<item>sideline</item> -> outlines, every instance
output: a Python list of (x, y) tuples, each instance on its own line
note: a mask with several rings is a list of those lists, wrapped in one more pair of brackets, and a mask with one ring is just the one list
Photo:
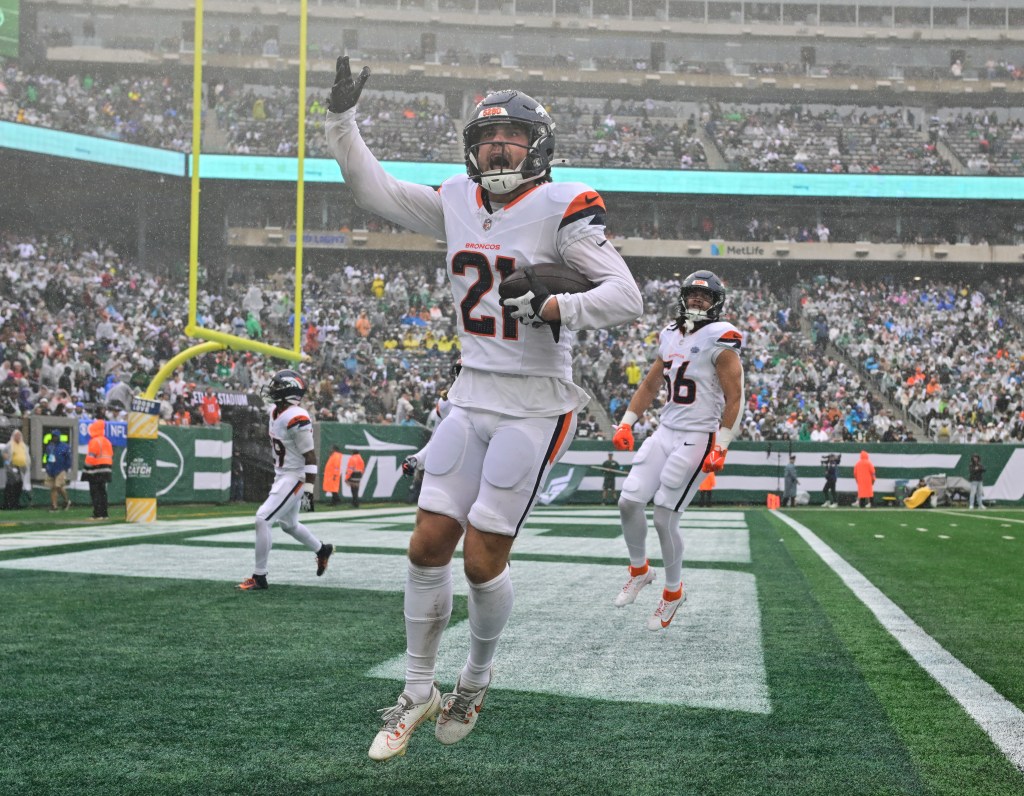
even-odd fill
[(919, 665), (933, 677), (965, 710), (1018, 770), (1024, 771), (1024, 713), (942, 647), (891, 600), (809, 529), (781, 512), (774, 512), (775, 516), (794, 530), (872, 612), (883, 626)]

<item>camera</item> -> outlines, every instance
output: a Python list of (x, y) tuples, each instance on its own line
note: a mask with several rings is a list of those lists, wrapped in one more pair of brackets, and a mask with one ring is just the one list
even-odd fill
[(827, 468), (833, 465), (838, 465), (841, 459), (841, 454), (826, 454), (821, 457), (821, 466)]

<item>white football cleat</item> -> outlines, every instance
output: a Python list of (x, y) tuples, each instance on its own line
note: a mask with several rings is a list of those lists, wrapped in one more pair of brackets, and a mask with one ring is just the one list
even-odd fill
[[(462, 740), (472, 731), (482, 709), (484, 699), (490, 684), (475, 690), (462, 688), (460, 675), (453, 692), (444, 694), (441, 699), (442, 709), (435, 728), (435, 736), (439, 742), (450, 745)], [(493, 669), (491, 674), (493, 679)]]
[(380, 710), (384, 726), (377, 734), (369, 750), (369, 755), (371, 759), (380, 761), (405, 754), (411, 734), (421, 724), (436, 717), (440, 708), (441, 696), (436, 684), (432, 688), (430, 698), (417, 704), (408, 693), (402, 692), (394, 706)]
[(665, 600), (664, 592), (654, 613), (647, 619), (647, 629), (654, 631), (668, 628), (673, 619), (676, 612), (680, 605), (686, 601), (686, 595), (685, 590), (681, 589), (681, 595), (679, 599), (673, 600)]
[(642, 589), (656, 580), (656, 574), (654, 568), (648, 565), (648, 570), (644, 574), (633, 576), (632, 574), (615, 598), (614, 603), (616, 607), (623, 607), (631, 604), (636, 600), (637, 596)]

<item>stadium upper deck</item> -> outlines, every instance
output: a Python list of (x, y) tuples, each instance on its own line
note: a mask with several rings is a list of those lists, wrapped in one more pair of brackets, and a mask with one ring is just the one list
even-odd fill
[[(610, 95), (627, 96), (641, 85), (653, 96), (677, 96), (692, 89), (713, 88), (730, 93), (758, 91), (763, 101), (773, 92), (913, 91), (919, 95), (992, 96), (1003, 104), (1015, 103), (1008, 96), (1024, 91), (1019, 64), (1020, 45), (1024, 42), (1024, 3), (982, 1), (965, 8), (960, 4), (821, 3), (809, 4), (591, 0), (445, 0), (441, 2), (326, 0), (310, 4), (309, 53), (312, 72), (331, 72), (334, 56), (346, 52), (357, 60), (374, 61), (380, 87), (428, 90), (424, 83), (441, 77), (463, 89), (510, 80), (543, 95), (542, 85), (557, 81), (603, 85)], [(190, 57), (192, 4), (181, 0), (153, 0), (139, 5), (113, 0), (58, 0), (30, 5), (40, 43), (51, 61), (114, 61), (165, 66)], [(212, 68), (281, 71), (297, 56), (298, 3), (208, 2), (204, 26), (207, 65)], [(103, 51), (124, 50), (114, 58)]]

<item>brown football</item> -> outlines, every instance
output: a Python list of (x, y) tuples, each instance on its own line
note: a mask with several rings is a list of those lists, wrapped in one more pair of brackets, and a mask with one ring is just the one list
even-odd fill
[[(597, 286), (576, 270), (561, 264), (538, 264), (531, 266), (535, 277), (553, 294), (569, 293), (573, 294), (587, 291)], [(517, 298), (530, 291), (530, 284), (524, 269), (517, 269), (500, 282), (499, 293), (501, 298)]]

